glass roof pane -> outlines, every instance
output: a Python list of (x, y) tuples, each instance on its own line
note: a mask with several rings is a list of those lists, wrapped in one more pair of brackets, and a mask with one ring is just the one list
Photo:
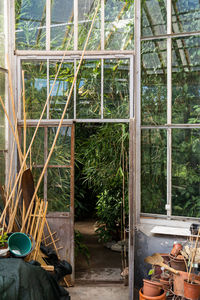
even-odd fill
[[(78, 48), (79, 50), (83, 50), (91, 25), (95, 12), (98, 2), (97, 0), (79, 0), (78, 3)], [(88, 50), (100, 50), (101, 46), (101, 8), (99, 8), (97, 15), (95, 19), (92, 31), (88, 42), (87, 49)]]
[(51, 5), (51, 49), (62, 50), (73, 50), (74, 36), (74, 1), (72, 0), (54, 0)]
[(104, 38), (105, 42), (104, 46), (106, 50), (128, 50), (134, 48), (134, 41), (133, 37), (134, 33), (134, 0), (125, 1), (107, 0), (105, 3), (105, 36)]
[(46, 0), (33, 0), (29, 1), (25, 0), (15, 0), (16, 35), (16, 49), (46, 49)]
[(190, 32), (199, 31), (200, 29), (200, 4), (199, 0), (172, 0), (172, 28), (174, 33), (186, 32)]
[(143, 0), (141, 6), (142, 4), (142, 22), (141, 26), (142, 26), (141, 32), (142, 36), (153, 36), (162, 35), (167, 33), (167, 15), (166, 6), (167, 0)]

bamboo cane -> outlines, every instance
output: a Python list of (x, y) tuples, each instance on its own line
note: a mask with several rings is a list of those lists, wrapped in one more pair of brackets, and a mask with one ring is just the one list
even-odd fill
[(47, 229), (49, 233), (49, 235), (51, 239), (55, 250), (57, 255), (58, 259), (60, 259), (59, 253), (58, 252), (57, 247), (54, 241), (53, 234), (52, 235), (51, 230), (48, 223), (47, 219), (46, 218), (45, 222)]
[(48, 204), (48, 202), (45, 203), (43, 209), (44, 207), (41, 223), (41, 227), (40, 225), (39, 231), (37, 237), (36, 247), (35, 250), (34, 254), (33, 259), (36, 260), (38, 255), (38, 252), (40, 248), (41, 241), (42, 235), (44, 228), (44, 227), (46, 216)]
[[(47, 98), (42, 112), (38, 122), (35, 130), (33, 136), (26, 154), (21, 164), (21, 167), (19, 171), (18, 175), (16, 179), (12, 190), (10, 194), (10, 196), (8, 200), (8, 203), (6, 203), (6, 207), (3, 209), (5, 210), (9, 204), (9, 203), (11, 200), (12, 195), (14, 195), (20, 176), (22, 173), (23, 172), (27, 157), (29, 157), (28, 156), (30, 152), (30, 165), (32, 165), (31, 162), (31, 149), (36, 135), (42, 119), (46, 109), (48, 103), (54, 87), (58, 76), (63, 63), (65, 57), (67, 53), (68, 44), (64, 53), (56, 74), (50, 91)], [(0, 223), (1, 223), (5, 212), (3, 211), (0, 218)], [(3, 104), (3, 101), (2, 102)]]
[(37, 201), (36, 204), (34, 211), (34, 214), (32, 215), (30, 215), (29, 219), (29, 223), (27, 227), (27, 232), (28, 232), (30, 224), (31, 218), (32, 220), (32, 222), (30, 232), (29, 232), (31, 236), (33, 233), (33, 229), (35, 222), (36, 214), (38, 209), (39, 203), (39, 201)]
[(192, 255), (192, 259), (190, 263), (190, 267), (188, 275), (188, 283), (190, 280), (190, 276), (192, 269), (194, 260), (196, 253), (198, 242), (200, 234), (200, 229), (198, 229), (198, 234), (196, 238), (195, 245)]
[[(44, 236), (42, 240), (43, 241), (47, 240), (50, 236), (51, 238), (51, 235), (49, 235), (46, 237)], [(56, 232), (52, 233), (52, 236), (56, 234), (58, 232), (54, 231)]]
[[(25, 85), (24, 74), (24, 70), (22, 70), (22, 75), (23, 91), (23, 111), (24, 125), (23, 129), (24, 139), (24, 158), (26, 154), (26, 116), (25, 101)], [(24, 220), (25, 216), (25, 207), (24, 198), (23, 201), (23, 207), (22, 220)]]
[[(46, 243), (46, 247), (47, 247), (53, 244), (53, 242), (51, 242), (47, 244)], [(54, 240), (54, 243), (57, 243), (55, 242), (60, 241), (59, 237), (58, 239)]]
[(39, 215), (38, 215), (36, 224), (33, 236), (34, 240), (36, 240), (39, 226), (40, 224), (40, 220), (42, 213), (42, 212), (44, 208), (44, 201), (42, 200), (40, 204), (39, 213)]
[[(45, 164), (42, 172), (39, 179), (33, 196), (31, 202), (33, 202), (35, 198), (37, 192), (39, 188), (41, 182), (45, 173), (50, 159), (54, 149), (63, 121), (68, 105), (71, 98), (71, 97), (74, 87), (79, 71), (84, 57), (86, 49), (89, 39), (93, 26), (98, 10), (99, 6), (99, 4), (98, 3), (96, 10), (87, 38), (82, 54), (78, 67), (75, 74), (74, 78), (69, 94), (67, 101), (65, 105), (61, 119), (53, 142), (52, 146)], [(25, 221), (25, 223), (27, 219), (30, 212), (30, 206), (26, 214)], [(24, 228), (22, 226), (21, 232)]]

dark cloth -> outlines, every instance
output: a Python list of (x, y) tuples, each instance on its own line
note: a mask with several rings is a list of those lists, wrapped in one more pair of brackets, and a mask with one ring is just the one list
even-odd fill
[(70, 300), (68, 292), (63, 288), (59, 286), (57, 282), (50, 273), (46, 271), (39, 266), (33, 265), (26, 262), (21, 259), (15, 258), (2, 258), (0, 261), (0, 300), (64, 300)]

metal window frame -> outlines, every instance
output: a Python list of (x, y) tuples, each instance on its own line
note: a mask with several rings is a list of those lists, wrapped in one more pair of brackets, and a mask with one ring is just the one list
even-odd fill
[[(150, 126), (145, 126), (137, 124), (137, 126), (140, 126), (140, 131), (147, 129), (165, 129), (167, 133), (167, 191), (166, 208), (167, 214), (163, 215), (150, 213), (142, 213), (140, 208), (140, 217), (145, 216), (156, 218), (174, 220), (174, 219), (181, 220), (197, 220), (197, 218), (188, 217), (180, 216), (176, 216), (172, 215), (172, 129), (200, 129), (200, 124), (178, 124), (172, 123), (172, 39), (176, 38), (196, 36), (200, 35), (200, 31), (192, 32), (188, 32), (172, 33), (172, 1), (167, 1), (167, 33), (162, 35), (150, 36), (141, 36), (140, 41), (154, 41), (162, 39), (166, 40), (167, 44), (167, 124), (155, 126), (149, 125)], [(136, 19), (136, 25), (140, 26), (141, 24), (138, 16)], [(141, 172), (137, 177), (136, 186), (140, 180)], [(139, 194), (137, 197), (137, 202), (141, 201)], [(138, 223), (143, 222), (141, 218), (136, 222)], [(139, 47), (135, 48), (136, 54), (139, 50)], [(141, 0), (136, 0), (136, 4), (138, 1), (138, 7)], [(139, 9), (136, 13), (140, 14)], [(138, 151), (141, 151), (141, 149), (138, 147)], [(138, 140), (139, 143), (139, 137)]]
[[(97, 122), (95, 123), (103, 122), (112, 123), (121, 122), (125, 122), (123, 123), (129, 122), (130, 118), (133, 118), (134, 112), (134, 93), (133, 86), (134, 66), (134, 62), (133, 55), (128, 55), (124, 54), (124, 55), (119, 54), (111, 55), (108, 54), (104, 55), (99, 55), (91, 56), (87, 54), (84, 58), (86, 60), (101, 60), (101, 106), (102, 109), (101, 114), (101, 118), (97, 119), (92, 119), (77, 118), (76, 113), (76, 85), (75, 83), (74, 96), (74, 119), (65, 119), (65, 121), (84, 122)], [(104, 73), (103, 64), (102, 62), (106, 59), (129, 59), (129, 116), (126, 118), (118, 118), (108, 119), (103, 117), (103, 102), (104, 80)], [(22, 87), (21, 78), (21, 62), (24, 61), (43, 61), (41, 60), (47, 61), (47, 72), (48, 72), (48, 63), (50, 60), (55, 61), (61, 61), (62, 56), (40, 56), (38, 57), (34, 56), (30, 56), (17, 56), (17, 64), (18, 82), (17, 91), (18, 99), (21, 99), (21, 85)], [(64, 62), (74, 62), (74, 73), (76, 70), (76, 62), (79, 58), (79, 56), (70, 55), (66, 56)], [(18, 116), (19, 120), (18, 119), (19, 125), (22, 120), (22, 112), (21, 101), (19, 101), (19, 112)], [(47, 107), (47, 118), (45, 119), (50, 124), (56, 119), (49, 119), (49, 113), (48, 109), (49, 105)], [(47, 74), (47, 97), (49, 92), (49, 72)], [(34, 120), (27, 119), (27, 125)]]

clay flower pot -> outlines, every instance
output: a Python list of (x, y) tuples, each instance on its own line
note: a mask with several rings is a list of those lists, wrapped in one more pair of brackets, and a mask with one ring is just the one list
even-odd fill
[(146, 296), (152, 297), (159, 296), (161, 293), (162, 288), (162, 284), (158, 282), (149, 280), (143, 279), (143, 294)]
[(191, 282), (193, 283), (186, 281), (188, 280), (184, 280), (184, 297), (192, 300), (199, 300), (200, 296), (200, 285), (198, 281), (198, 283), (194, 281), (195, 282)]
[(152, 297), (144, 295), (142, 289), (142, 287), (139, 292), (139, 299), (142, 300), (165, 300), (166, 298), (166, 292), (162, 291), (160, 295)]
[(186, 266), (185, 262), (183, 258), (175, 258), (172, 256), (170, 256), (170, 263), (171, 267), (175, 269), (176, 270), (185, 272), (186, 270)]
[(162, 284), (162, 287), (164, 291), (169, 291), (170, 289), (170, 284), (169, 280), (160, 279), (160, 283)]
[(180, 252), (182, 249), (182, 245), (180, 243), (176, 242), (175, 242), (172, 249), (170, 254), (173, 256), (175, 256), (175, 257), (180, 254)]
[[(179, 296), (183, 297), (184, 295), (184, 280), (187, 280), (188, 278), (188, 273), (186, 272), (179, 271), (179, 275), (173, 274), (173, 281), (174, 293), (178, 296)], [(192, 280), (199, 281), (200, 281), (200, 276), (199, 276), (195, 274), (191, 274), (191, 276)]]

